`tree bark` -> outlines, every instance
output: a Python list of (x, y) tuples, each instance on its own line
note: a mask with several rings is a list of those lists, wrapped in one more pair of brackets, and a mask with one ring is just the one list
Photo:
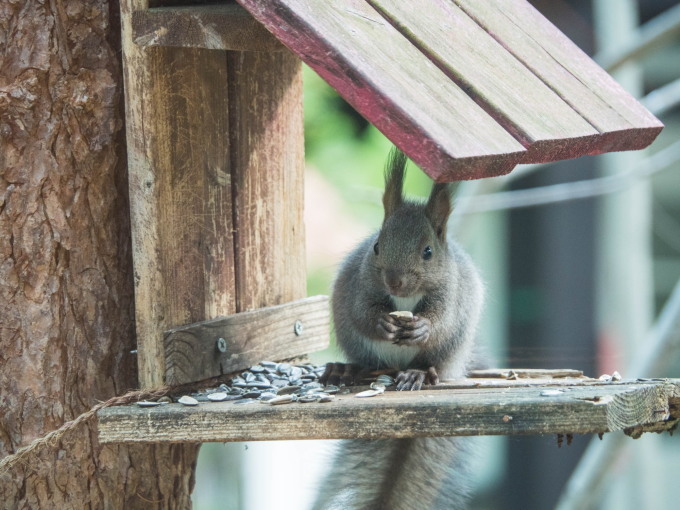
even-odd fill
[[(42, 0), (6, 1), (0, 2), (0, 250), (0, 457), (8, 455), (84, 412), (100, 401), (137, 387), (134, 329), (133, 285), (123, 116), (119, 12), (117, 1)], [(2, 508), (189, 508), (197, 446), (99, 446), (95, 429), (90, 423), (68, 433), (58, 444), (44, 447), (23, 464), (0, 475), (0, 500)]]

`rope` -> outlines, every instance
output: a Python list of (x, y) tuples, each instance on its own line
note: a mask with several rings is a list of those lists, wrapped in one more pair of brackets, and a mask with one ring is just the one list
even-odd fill
[(218, 382), (225, 377), (221, 376), (212, 380), (173, 386), (167, 386), (146, 390), (135, 390), (100, 403), (77, 417), (73, 420), (66, 422), (60, 427), (42, 437), (36, 439), (26, 446), (19, 449), (13, 454), (8, 455), (0, 460), (0, 475), (4, 474), (18, 464), (26, 461), (28, 457), (42, 447), (55, 448), (64, 435), (81, 425), (92, 420), (99, 410), (109, 407), (130, 404), (142, 400), (157, 399), (170, 394), (187, 392), (202, 387), (209, 387), (211, 382)]

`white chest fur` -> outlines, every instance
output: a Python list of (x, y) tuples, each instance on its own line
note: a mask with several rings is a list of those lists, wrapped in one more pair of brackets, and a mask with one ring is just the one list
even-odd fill
[(411, 362), (419, 353), (419, 348), (414, 346), (404, 346), (396, 345), (389, 341), (382, 341), (368, 340), (366, 348), (371, 350), (374, 357), (379, 360), (383, 366), (403, 370), (407, 368)]
[(395, 311), (413, 311), (424, 295), (418, 294), (413, 296), (408, 297), (404, 297), (390, 296), (395, 306)]

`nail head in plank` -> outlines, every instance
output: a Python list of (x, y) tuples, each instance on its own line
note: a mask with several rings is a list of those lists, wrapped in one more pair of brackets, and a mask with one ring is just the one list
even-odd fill
[(236, 314), (221, 318), (188, 325), (166, 331), (164, 335), (166, 375), (166, 383), (172, 385), (197, 381), (245, 369), (264, 359), (285, 359), (324, 349), (329, 345), (329, 308), (327, 296), (316, 296), (284, 304)]
[(245, 10), (236, 4), (181, 7), (162, 7), (132, 12), (133, 41), (140, 46), (160, 46), (189, 47), (224, 50), (267, 52), (285, 50), (285, 47)]
[(491, 0), (480, 2), (473, 0), (455, 0), (453, 1), (503, 45), (601, 133), (600, 141), (593, 147), (592, 154), (610, 151), (629, 150), (639, 150), (649, 145), (663, 128), (663, 124), (655, 117), (574, 43), (530, 4), (523, 0)]
[(395, 0), (367, 0), (378, 10), (407, 38), (464, 90), (494, 118), (527, 148), (525, 163), (543, 162), (577, 157), (594, 151), (599, 139), (598, 131), (514, 56), (455, 4), (447, 0), (414, 0), (410, 2)]
[(261, 440), (431, 437), (457, 435), (573, 434), (602, 433), (659, 423), (679, 417), (671, 414), (669, 402), (680, 395), (680, 379), (657, 382), (634, 382), (610, 384), (575, 384), (571, 386), (559, 386), (560, 393), (546, 394), (546, 387), (477, 388), (460, 390), (428, 389), (415, 392), (389, 391), (374, 398), (356, 398), (352, 395), (341, 395), (329, 403), (294, 403), (283, 406), (273, 406), (256, 403), (249, 405), (236, 405), (232, 402), (203, 403), (195, 407), (186, 407), (176, 404), (143, 409), (133, 405), (102, 409), (98, 412), (100, 442), (192, 442)]
[(276, 0), (268, 3), (255, 0), (238, 0), (242, 5), (280, 40), (316, 71), (363, 115), (387, 136), (433, 178), (440, 181), (486, 177), (509, 172), (523, 157), (524, 148), (410, 43), (378, 13), (363, 0), (349, 0), (339, 3), (308, 0)]

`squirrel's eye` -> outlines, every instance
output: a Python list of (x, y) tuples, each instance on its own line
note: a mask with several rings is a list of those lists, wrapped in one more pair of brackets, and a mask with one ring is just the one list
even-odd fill
[(377, 242), (374, 246), (374, 251), (375, 255), (378, 255), (379, 253), (379, 249), (378, 244)]
[(429, 260), (431, 259), (433, 254), (432, 250), (430, 246), (426, 246), (423, 251), (422, 256), (424, 260)]

